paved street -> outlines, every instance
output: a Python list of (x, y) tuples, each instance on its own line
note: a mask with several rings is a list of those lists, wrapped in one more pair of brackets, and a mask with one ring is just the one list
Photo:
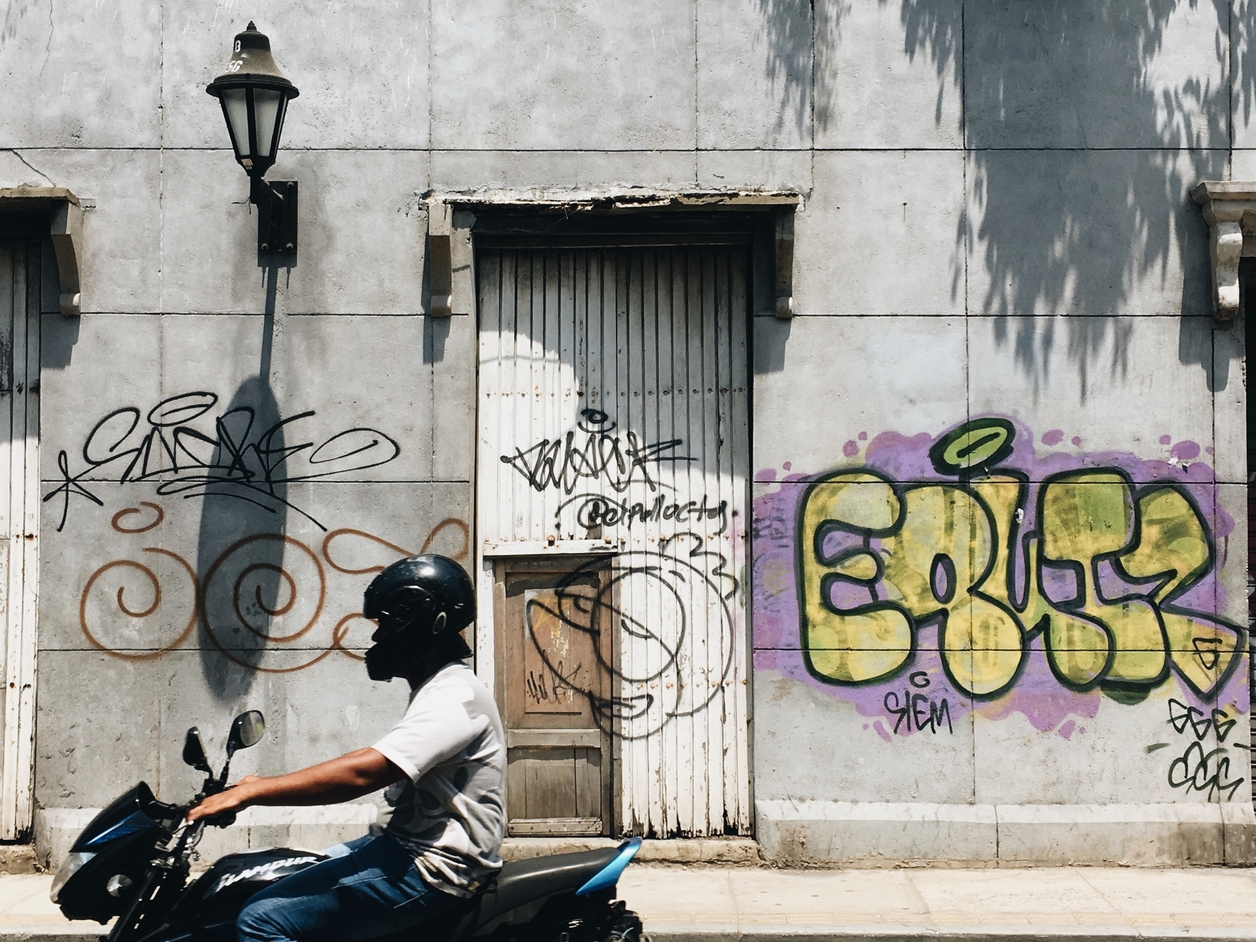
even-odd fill
[[(1050, 868), (1026, 870), (948, 870), (932, 869), (789, 871), (749, 867), (681, 866), (651, 864), (631, 866), (620, 882), (621, 896), (644, 917), (647, 932), (658, 942), (714, 942), (718, 940), (773, 940), (870, 939), (945, 938), (949, 940), (993, 938), (1109, 939), (1256, 939), (1256, 870), (1210, 868), (1166, 870), (1099, 868)], [(45, 942), (100, 933), (97, 924), (66, 922), (48, 899), (50, 874), (0, 876), (0, 942), (35, 938)]]

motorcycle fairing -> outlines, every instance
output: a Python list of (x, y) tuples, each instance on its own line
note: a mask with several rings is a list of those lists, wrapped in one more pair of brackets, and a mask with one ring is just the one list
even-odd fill
[(172, 912), (169, 920), (171, 928), (199, 927), (214, 935), (223, 927), (233, 939), (235, 921), (247, 900), (265, 887), (329, 858), (318, 852), (287, 848), (268, 848), (260, 850), (230, 854), (221, 858), (189, 887)]
[(123, 910), (125, 902), (104, 892), (106, 881), (115, 874), (122, 875), (134, 882), (139, 880), (157, 843), (169, 839), (181, 816), (177, 808), (157, 801), (147, 783), (140, 782), (97, 814), (79, 836), (71, 848), (71, 860), (76, 853), (84, 861), (56, 890), (55, 901), (67, 918), (105, 921)]

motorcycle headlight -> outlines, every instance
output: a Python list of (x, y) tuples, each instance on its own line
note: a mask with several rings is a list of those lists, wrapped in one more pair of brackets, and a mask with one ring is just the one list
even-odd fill
[(51, 901), (57, 904), (60, 892), (66, 883), (79, 869), (96, 856), (96, 852), (84, 851), (70, 853), (62, 863), (52, 883), (50, 894)]

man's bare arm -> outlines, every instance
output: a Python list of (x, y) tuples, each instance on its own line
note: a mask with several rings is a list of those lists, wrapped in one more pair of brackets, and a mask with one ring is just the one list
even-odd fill
[(187, 818), (189, 822), (229, 812), (237, 812), (253, 805), (275, 805), (288, 806), (333, 804), (357, 798), (392, 784), (404, 778), (406, 774), (376, 749), (367, 747), (288, 774), (272, 777), (247, 776), (234, 786), (218, 794), (207, 797), (189, 812)]

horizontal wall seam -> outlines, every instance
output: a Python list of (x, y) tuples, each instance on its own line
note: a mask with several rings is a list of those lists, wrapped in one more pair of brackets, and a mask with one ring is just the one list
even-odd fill
[[(1256, 148), (1245, 148), (1222, 145), (1213, 147), (1136, 145), (1088, 146), (1028, 145), (945, 146), (893, 145), (806, 148), (736, 147), (640, 147), (606, 148), (562, 147), (536, 148), (498, 147), (469, 148), (444, 148), (381, 146), (347, 147), (300, 147), (284, 145), (282, 153), (409, 153), (439, 155), (478, 154), (682, 154), (705, 153), (713, 154), (760, 153), (795, 154), (828, 153), (877, 153), (928, 152), (949, 153), (1019, 152), (1033, 153), (1052, 152), (1141, 152), (1164, 153), (1207, 153), (1256, 152)], [(23, 152), (81, 152), (94, 151), (148, 153), (186, 153), (231, 154), (231, 150), (216, 147), (130, 146), (78, 146), (54, 145), (40, 146), (0, 146), (0, 151)]]

